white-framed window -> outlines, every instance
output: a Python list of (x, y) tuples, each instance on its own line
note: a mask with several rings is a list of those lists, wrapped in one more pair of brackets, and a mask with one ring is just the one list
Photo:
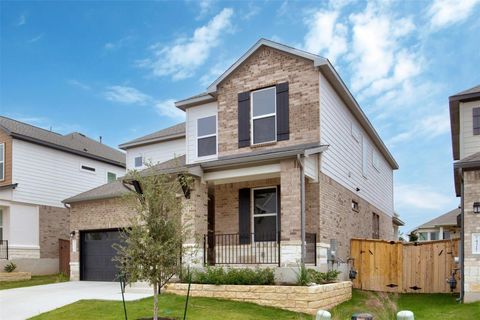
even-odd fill
[(378, 153), (379, 152), (373, 151), (372, 158), (372, 166), (378, 171), (380, 171), (380, 167), (381, 163), (380, 161), (380, 157)]
[(217, 154), (217, 119), (216, 115), (210, 116), (197, 119), (197, 157), (199, 158), (211, 156)]
[(6, 180), (5, 179), (5, 143), (0, 143), (0, 181)]
[(472, 240), (472, 254), (480, 254), (480, 233), (473, 233), (471, 234)]
[(274, 241), (277, 239), (278, 227), (278, 211), (277, 186), (270, 187), (252, 188), (252, 231), (254, 234), (254, 241), (258, 242), (261, 241)]
[(107, 171), (107, 183), (113, 182), (117, 179), (117, 175), (116, 173)]
[(251, 140), (252, 145), (271, 142), (275, 142), (277, 138), (277, 128), (276, 119), (277, 115), (276, 98), (276, 86), (252, 91), (251, 94), (251, 128), (252, 132), (251, 136), (252, 142)]
[(142, 167), (143, 163), (143, 158), (142, 156), (138, 156), (134, 158), (134, 165), (136, 168), (141, 167)]
[(80, 170), (86, 172), (94, 174), (96, 173), (96, 168), (92, 166), (88, 165), (81, 164), (80, 166)]
[(428, 241), (429, 239), (429, 233), (427, 232), (422, 232), (418, 233), (418, 240), (423, 241)]

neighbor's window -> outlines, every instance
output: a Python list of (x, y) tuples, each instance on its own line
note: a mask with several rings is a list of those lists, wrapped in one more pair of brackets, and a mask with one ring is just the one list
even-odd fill
[(253, 144), (257, 144), (276, 141), (276, 87), (271, 87), (259, 90), (251, 92), (252, 124), (253, 135), (252, 133)]
[(0, 145), (0, 181), (5, 179), (5, 145), (6, 144), (2, 143)]
[(380, 224), (379, 215), (375, 213), (372, 213), (372, 224), (373, 228), (372, 237), (374, 239), (379, 239), (380, 237)]
[(107, 172), (107, 182), (109, 183), (115, 181), (117, 177), (116, 173), (111, 172)]
[(351, 203), (352, 210), (357, 211), (358, 213), (359, 209), (359, 205), (358, 202), (357, 202), (353, 200), (352, 201), (352, 205)]
[(423, 241), (429, 240), (428, 239), (428, 233), (426, 232), (420, 232), (418, 235), (418, 240)]
[(438, 240), (439, 238), (439, 233), (437, 232), (430, 232), (430, 240)]
[(216, 119), (216, 115), (197, 119), (197, 157), (203, 157), (217, 154), (217, 140)]
[(472, 113), (473, 119), (472, 117), (473, 123), (473, 135), (480, 135), (480, 108), (474, 108), (472, 109)]
[(135, 167), (141, 167), (143, 164), (143, 160), (142, 156), (138, 156), (134, 158), (134, 163)]
[(277, 205), (277, 187), (267, 187), (269, 188), (253, 189), (253, 229), (255, 241), (275, 241), (277, 236), (277, 214), (278, 210)]
[(94, 168), (89, 166), (83, 165), (81, 165), (81, 169), (84, 171), (91, 172), (93, 173), (97, 170)]

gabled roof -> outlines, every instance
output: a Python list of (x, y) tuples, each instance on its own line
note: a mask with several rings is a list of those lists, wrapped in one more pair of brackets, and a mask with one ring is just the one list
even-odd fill
[[(132, 190), (128, 185), (126, 186), (123, 182), (123, 177), (114, 181), (81, 193), (61, 201), (64, 203), (69, 204), (79, 202), (105, 199), (121, 197), (131, 190)], [(181, 156), (155, 165), (140, 171), (140, 175), (165, 174), (181, 172), (186, 170), (185, 161), (185, 156)]]
[(460, 208), (456, 208), (452, 210), (427, 222), (417, 227), (415, 230), (422, 229), (433, 228), (443, 226), (456, 226), (457, 224), (457, 216), (461, 213), (461, 209)]
[(305, 58), (312, 61), (314, 66), (318, 68), (332, 85), (341, 98), (354, 115), (371, 138), (377, 147), (393, 169), (398, 169), (398, 165), (394, 158), (386, 146), (345, 84), (329, 61), (326, 58), (297, 49), (291, 47), (286, 45), (262, 38), (256, 43), (229, 68), (221, 75), (208, 87), (207, 92), (194, 96), (190, 98), (178, 101), (174, 105), (184, 111), (187, 107), (205, 103), (211, 101), (215, 101), (217, 86), (256, 51), (261, 47), (266, 46), (293, 55)]
[(101, 143), (86, 136), (78, 132), (62, 135), (58, 133), (50, 131), (22, 122), (2, 116), (0, 116), (0, 129), (2, 129), (11, 137), (70, 153), (92, 159), (123, 167), (125, 167), (125, 153)]
[(471, 101), (480, 100), (480, 84), (473, 87), (455, 94), (449, 97), (449, 109), (450, 113), (451, 133), (452, 142), (453, 160), (460, 160), (460, 117), (459, 106), (460, 102), (466, 102)]
[(158, 142), (171, 140), (185, 137), (185, 122), (183, 122), (178, 124), (165, 128), (155, 132), (135, 139), (121, 144), (118, 147), (126, 151), (129, 148)]

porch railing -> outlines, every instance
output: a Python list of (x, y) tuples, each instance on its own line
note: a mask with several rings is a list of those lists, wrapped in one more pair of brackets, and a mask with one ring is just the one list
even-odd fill
[(267, 234), (252, 233), (248, 234), (241, 234), (237, 233), (231, 234), (215, 234), (211, 233), (204, 236), (204, 264), (211, 265), (242, 264), (280, 264), (280, 234), (275, 233)]
[(0, 240), (0, 259), (7, 259), (7, 261), (9, 256), (8, 247), (8, 240)]

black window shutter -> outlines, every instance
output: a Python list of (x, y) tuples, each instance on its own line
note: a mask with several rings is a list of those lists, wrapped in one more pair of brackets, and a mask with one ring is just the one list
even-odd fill
[(250, 214), (250, 188), (243, 188), (239, 190), (239, 236), (240, 244), (249, 244), (250, 242), (251, 219)]
[(246, 147), (250, 145), (250, 92), (243, 92), (238, 94), (238, 148)]
[(289, 89), (288, 82), (283, 82), (285, 83), (280, 83), (276, 85), (277, 105), (277, 141), (288, 140), (289, 138)]
[(473, 134), (476, 135), (480, 135), (480, 108), (474, 108), (472, 109), (473, 121)]
[(280, 185), (277, 185), (277, 236), (280, 237), (281, 237), (281, 190)]

